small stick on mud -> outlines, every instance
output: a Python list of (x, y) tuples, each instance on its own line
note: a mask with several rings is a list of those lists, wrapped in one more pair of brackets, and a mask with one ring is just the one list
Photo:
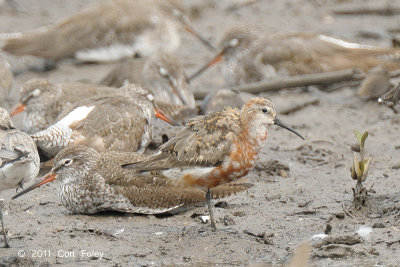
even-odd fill
[(234, 4), (226, 8), (225, 11), (228, 14), (237, 11), (242, 8), (250, 6), (259, 2), (263, 0), (249, 0), (243, 3)]
[(360, 6), (351, 7), (337, 8), (332, 10), (334, 14), (339, 15), (375, 15), (388, 16), (392, 16), (400, 14), (400, 7), (398, 6), (389, 5), (386, 5), (382, 6), (364, 6), (360, 7)]
[[(359, 80), (347, 81), (335, 84), (331, 86), (329, 86), (323, 91), (330, 93), (341, 89), (345, 87), (359, 87), (365, 77), (363, 79)], [(397, 78), (399, 75), (400, 77), (400, 70), (395, 70), (390, 73), (390, 78)]]
[[(243, 92), (254, 93), (254, 94), (262, 92), (273, 91), (278, 91), (284, 88), (289, 88), (305, 86), (316, 85), (326, 85), (346, 81), (355, 80), (359, 80), (364, 79), (365, 75), (361, 70), (354, 68), (343, 70), (328, 72), (309, 74), (292, 76), (288, 77), (281, 77), (269, 80), (266, 80), (228, 88), (227, 89)], [(203, 91), (194, 92), (195, 99), (203, 99), (211, 90)]]

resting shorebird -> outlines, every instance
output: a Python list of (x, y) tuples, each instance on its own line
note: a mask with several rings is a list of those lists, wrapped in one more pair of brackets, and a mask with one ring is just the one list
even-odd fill
[(305, 34), (265, 35), (253, 29), (243, 28), (233, 28), (227, 32), (221, 41), (219, 51), (213, 59), (189, 78), (192, 79), (209, 67), (223, 60), (222, 70), (227, 83), (232, 86), (254, 82), (281, 75), (291, 75), (313, 73), (351, 68), (359, 68), (366, 72), (373, 67), (383, 64), (389, 71), (400, 68), (400, 49), (380, 48), (348, 42), (324, 35)]
[(179, 47), (180, 43), (179, 27), (180, 25), (200, 39), (207, 47), (212, 47), (206, 40), (198, 35), (189, 24), (183, 3), (179, 0), (140, 0), (136, 1), (126, 0), (114, 0), (94, 4), (53, 25), (24, 33), (3, 33), (3, 51), (16, 55), (31, 55), (55, 61), (65, 58), (75, 57), (78, 61), (89, 61), (96, 62), (117, 60), (124, 57), (131, 57), (135, 55), (146, 56), (158, 51), (173, 52)]
[(83, 99), (96, 95), (109, 93), (114, 94), (117, 89), (113, 88), (78, 82), (54, 84), (51, 83), (45, 79), (31, 79), (23, 84), (21, 88), (19, 105), (15, 107), (11, 113), (11, 118), (24, 110), (23, 127), (28, 133), (35, 133), (48, 127), (56, 122), (60, 114), (64, 113), (72, 108), (75, 103)]
[(151, 140), (152, 132), (152, 119), (154, 115), (174, 125), (174, 122), (164, 115), (158, 110), (154, 101), (154, 96), (147, 90), (143, 88), (132, 84), (128, 84), (117, 91), (112, 95), (108, 94), (95, 96), (91, 98), (84, 99), (76, 104), (72, 111), (65, 113), (59, 121), (46, 129), (31, 135), (33, 139), (42, 150), (51, 156), (55, 155), (62, 149), (70, 144), (77, 144), (89, 146), (101, 151), (113, 150), (124, 151), (137, 151), (141, 153), (145, 150)]
[(108, 86), (120, 87), (128, 82), (143, 86), (151, 90), (155, 97), (156, 101), (161, 101), (169, 103), (188, 106), (194, 108), (195, 106), (195, 102), (193, 94), (190, 90), (189, 85), (181, 63), (172, 54), (162, 53), (158, 53), (144, 59), (131, 59), (121, 63), (114, 68), (102, 81), (101, 83)]
[[(55, 179), (60, 180), (59, 187), (59, 197), (63, 205), (72, 213), (91, 214), (103, 211), (112, 210), (131, 213), (156, 214), (170, 212), (186, 206), (205, 201), (204, 192), (196, 188), (186, 188), (175, 185), (171, 180), (156, 174), (142, 175), (136, 172), (121, 168), (120, 164), (144, 159), (146, 156), (133, 153), (115, 151), (103, 153), (99, 153), (94, 149), (83, 146), (71, 146), (63, 150), (55, 156), (54, 166), (48, 174), (43, 177), (40, 181), (13, 197), (14, 199), (42, 185)], [(220, 198), (247, 189), (250, 185), (238, 183), (214, 188), (212, 193), (213, 197)]]
[[(29, 135), (15, 128), (14, 127), (8, 113), (5, 109), (0, 108), (0, 191), (15, 188), (22, 187), (24, 183), (29, 182), (35, 178), (39, 172), (40, 164), (39, 156), (38, 154), (36, 145)], [(9, 247), (4, 229), (3, 220), (2, 207), (0, 207), (0, 218), (6, 247)]]
[(258, 154), (265, 143), (268, 135), (267, 129), (269, 125), (278, 125), (294, 133), (304, 139), (301, 135), (280, 121), (276, 116), (276, 112), (271, 102), (267, 99), (257, 97), (249, 100), (241, 109), (227, 107), (223, 111), (197, 117), (189, 121), (184, 129), (178, 133), (175, 137), (160, 147), (159, 152), (142, 161), (129, 164), (123, 164), (124, 167), (134, 169), (138, 171), (147, 171), (162, 170), (163, 175), (175, 180), (183, 186), (196, 187), (207, 189), (207, 202), (212, 220), (212, 227), (216, 228), (211, 209), (210, 202), (209, 189), (222, 184), (234, 181), (244, 176), (255, 167)]
[(383, 95), (378, 99), (378, 102), (390, 102), (394, 104), (395, 105), (397, 105), (400, 99), (400, 83), (396, 86), (395, 86), (390, 90)]
[(12, 71), (10, 66), (8, 62), (4, 59), (0, 57), (0, 103), (4, 100), (6, 99), (9, 94), (13, 85), (14, 79)]

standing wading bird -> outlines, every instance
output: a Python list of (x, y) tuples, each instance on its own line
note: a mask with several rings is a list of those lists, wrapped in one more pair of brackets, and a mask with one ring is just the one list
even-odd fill
[(19, 104), (13, 109), (10, 115), (12, 117), (19, 113), (24, 112), (23, 123), (23, 129), (32, 134), (45, 129), (56, 122), (60, 119), (60, 115), (70, 111), (77, 102), (90, 97), (107, 94), (114, 95), (118, 89), (110, 87), (106, 87), (87, 83), (77, 82), (54, 84), (45, 79), (35, 78), (24, 83), (21, 88)]
[(107, 86), (119, 87), (123, 86), (126, 82), (137, 84), (145, 87), (152, 91), (156, 100), (179, 105), (184, 105), (193, 108), (195, 107), (195, 100), (192, 92), (191, 91), (182, 65), (174, 55), (166, 53), (158, 53), (143, 59), (130, 59), (119, 64), (100, 82)]
[[(83, 146), (71, 146), (64, 149), (55, 157), (54, 168), (38, 182), (13, 197), (14, 199), (42, 185), (55, 179), (60, 180), (58, 189), (61, 202), (71, 213), (92, 214), (103, 211), (112, 210), (131, 213), (154, 214), (173, 212), (190, 205), (205, 201), (204, 192), (197, 188), (180, 187), (167, 178), (156, 174), (143, 175), (121, 167), (121, 163), (126, 163), (143, 160), (148, 156), (133, 153), (112, 151), (110, 152), (100, 153), (91, 148)], [(252, 184), (234, 183), (213, 188), (212, 193), (213, 198), (221, 198), (248, 189)]]
[(112, 61), (127, 57), (139, 55), (144, 57), (159, 51), (174, 52), (180, 45), (179, 25), (183, 27), (202, 41), (208, 47), (213, 48), (207, 41), (194, 31), (185, 15), (185, 6), (180, 0), (112, 0), (91, 5), (53, 25), (24, 33), (2, 33), (2, 50), (15, 55), (29, 55), (44, 58), (55, 62), (61, 59), (74, 57), (79, 61), (93, 62)]
[(265, 35), (254, 29), (244, 27), (234, 28), (227, 32), (220, 42), (219, 51), (213, 59), (189, 78), (190, 81), (211, 66), (222, 61), (222, 71), (228, 85), (233, 86), (264, 80), (273, 77), (323, 72), (351, 68), (361, 68), (364, 72), (379, 65), (383, 65), (390, 71), (400, 68), (400, 50), (393, 48), (381, 48), (351, 43), (331, 37), (323, 35), (305, 34)]
[(56, 123), (50, 126), (46, 129), (36, 133), (31, 136), (40, 148), (50, 156), (54, 156), (62, 149), (70, 144), (78, 144), (92, 147), (99, 151), (106, 151), (110, 150), (127, 151), (142, 153), (150, 143), (152, 135), (152, 123), (154, 115), (162, 119), (171, 124), (175, 124), (174, 122), (159, 111), (154, 101), (154, 96), (147, 90), (139, 86), (132, 84), (127, 84), (112, 95), (108, 94), (95, 96), (91, 98), (84, 99), (76, 104), (71, 111), (60, 115), (61, 119)]
[(211, 218), (211, 225), (215, 231), (216, 226), (210, 202), (210, 189), (216, 186), (236, 180), (244, 176), (255, 167), (259, 152), (266, 142), (268, 133), (267, 128), (271, 125), (278, 125), (294, 133), (303, 139), (301, 135), (280, 121), (276, 116), (276, 112), (271, 102), (267, 99), (257, 97), (249, 100), (241, 109), (227, 107), (222, 111), (190, 119), (185, 128), (178, 133), (175, 137), (160, 147), (159, 151), (145, 160), (123, 165), (123, 167), (142, 172), (160, 170), (162, 174), (184, 187), (197, 187), (207, 190), (206, 198)]
[[(5, 109), (0, 108), (0, 191), (21, 187), (22, 188), (23, 184), (32, 180), (39, 174), (40, 162), (36, 145), (29, 135), (15, 128), (8, 113)], [(0, 207), (0, 217), (3, 234), (4, 237), (5, 247), (9, 247), (3, 222), (2, 204)]]

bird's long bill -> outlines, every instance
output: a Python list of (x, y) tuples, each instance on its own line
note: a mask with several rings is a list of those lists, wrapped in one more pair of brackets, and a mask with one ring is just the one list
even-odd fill
[(180, 125), (177, 122), (170, 118), (162, 112), (160, 110), (156, 109), (155, 112), (155, 116), (161, 119), (174, 126)]
[(185, 27), (186, 31), (187, 31), (192, 34), (197, 38), (208, 48), (213, 51), (216, 51), (215, 47), (213, 46), (203, 37), (189, 25), (186, 24)]
[(37, 188), (49, 182), (53, 181), (56, 177), (57, 174), (52, 171), (46, 174), (46, 175), (42, 177), (40, 181), (32, 185), (26, 189), (24, 190), (12, 197), (12, 199), (15, 199)]
[(21, 103), (13, 109), (10, 114), (11, 118), (12, 117), (21, 112), (25, 110), (26, 107), (27, 106)]
[(222, 57), (223, 51), (219, 53), (209, 62), (197, 71), (195, 73), (188, 77), (188, 80), (189, 82), (198, 76), (208, 68), (222, 61), (223, 58)]
[(302, 139), (305, 140), (305, 138), (293, 129), (285, 124), (280, 120), (277, 118), (274, 119), (274, 124), (286, 129), (290, 131), (298, 136)]
[(170, 85), (173, 93), (182, 101), (183, 105), (187, 105), (188, 104), (185, 98), (182, 94), (180, 89), (179, 87), (179, 91), (174, 84), (170, 81)]

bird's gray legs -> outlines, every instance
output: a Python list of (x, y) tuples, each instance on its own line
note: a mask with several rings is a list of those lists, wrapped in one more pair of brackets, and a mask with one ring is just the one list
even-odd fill
[(9, 246), (6, 234), (4, 227), (3, 216), (2, 207), (3, 209), (3, 200), (0, 200), (0, 217), (2, 230), (4, 238), (5, 246), (5, 248), (9, 248), (11, 246)]
[(215, 220), (213, 210), (211, 204), (211, 192), (209, 187), (206, 194), (206, 201), (208, 208), (210, 217), (211, 225), (211, 226), (213, 230), (214, 231), (218, 230), (217, 229)]

